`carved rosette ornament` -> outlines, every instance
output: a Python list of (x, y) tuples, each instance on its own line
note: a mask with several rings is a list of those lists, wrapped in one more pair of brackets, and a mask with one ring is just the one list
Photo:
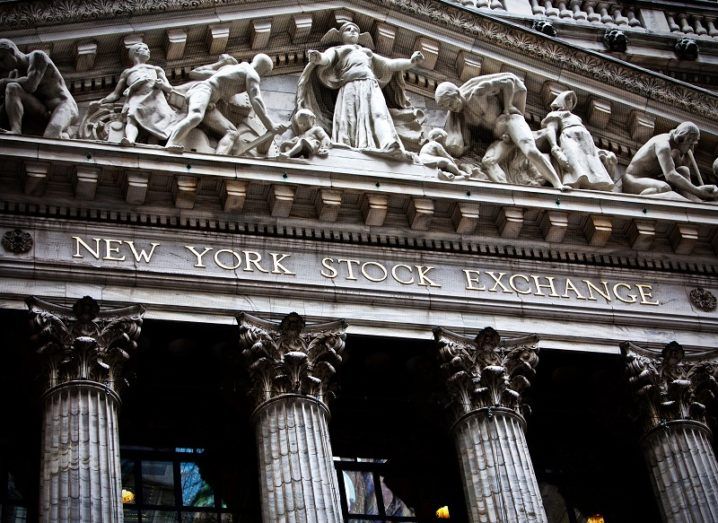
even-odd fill
[(119, 401), (118, 389), (122, 367), (136, 347), (136, 341), (140, 333), (144, 308), (140, 305), (103, 311), (94, 299), (85, 296), (70, 307), (58, 305), (35, 298), (27, 299), (40, 347), (38, 351), (46, 367), (48, 380), (44, 400), (40, 489), (40, 522), (76, 521), (122, 522), (121, 473), (119, 450), (118, 413)]
[(24, 254), (30, 251), (33, 245), (33, 240), (30, 234), (19, 229), (15, 229), (6, 232), (3, 236), (1, 241), (2, 245), (5, 250), (14, 254)]
[(278, 324), (243, 314), (238, 315), (240, 340), (252, 383), (250, 393), (255, 404), (254, 417), (260, 469), (260, 481), (263, 521), (306, 521), (307, 515), (312, 514), (312, 521), (339, 523), (343, 521), (338, 486), (329, 437), (327, 419), (328, 414), (327, 401), (332, 395), (332, 380), (341, 361), (345, 342), (346, 321), (341, 320), (319, 325), (306, 326), (304, 319), (296, 313), (289, 314)]
[(711, 312), (716, 310), (718, 304), (715, 295), (711, 292), (701, 287), (698, 287), (690, 291), (689, 296), (691, 304), (698, 309), (705, 312)]
[(440, 328), (434, 330), (435, 338), (439, 345), (439, 358), (447, 379), (447, 387), (455, 421), (452, 428), (463, 477), (467, 508), (471, 522), (496, 521), (516, 523), (535, 522), (548, 522), (546, 516), (524, 433), (525, 423), (524, 415), (528, 410), (521, 396), (535, 378), (538, 361), (537, 337), (533, 336), (502, 340), (497, 332), (489, 327), (481, 331), (473, 340)]
[(718, 521), (718, 465), (711, 443), (712, 436), (705, 419), (706, 409), (718, 392), (718, 351), (687, 355), (682, 346), (675, 342), (668, 343), (661, 352), (625, 342), (620, 346), (625, 358), (628, 380), (641, 411), (643, 430), (642, 447), (664, 520), (670, 522), (699, 521)]

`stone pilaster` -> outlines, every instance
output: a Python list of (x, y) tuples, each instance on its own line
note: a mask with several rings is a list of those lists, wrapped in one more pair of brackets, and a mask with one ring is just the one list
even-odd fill
[(676, 342), (671, 342), (661, 351), (645, 348), (627, 342), (620, 345), (626, 360), (627, 376), (640, 410), (643, 436), (642, 447), (661, 512), (664, 521), (674, 523), (692, 521), (718, 521), (718, 464), (711, 444), (712, 434), (706, 423), (705, 409), (718, 392), (718, 353), (704, 353), (687, 356), (683, 348)]
[(35, 298), (27, 300), (41, 346), (38, 350), (47, 373), (47, 386), (44, 395), (39, 512), (41, 522), (81, 522), (100, 521), (113, 523), (123, 521), (121, 497), (121, 474), (119, 448), (118, 414), (122, 367), (136, 346), (136, 340), (140, 333), (144, 308), (139, 305), (113, 310), (101, 310), (96, 301), (88, 296), (76, 301), (72, 308), (49, 303)]
[(522, 392), (531, 385), (538, 360), (537, 338), (533, 336), (503, 340), (493, 328), (486, 328), (473, 340), (440, 328), (433, 331), (440, 348), (439, 355), (446, 376), (453, 418), (452, 428), (463, 477), (468, 513), (472, 523), (484, 522), (519, 523), (548, 522), (526, 442), (524, 413), (527, 409), (522, 400)]
[(262, 516), (265, 523), (283, 521), (338, 523), (342, 521), (339, 491), (328, 432), (328, 411), (327, 402), (332, 395), (332, 379), (342, 359), (341, 354), (344, 347), (346, 323), (342, 320), (325, 324), (306, 327), (303, 319), (297, 313), (290, 313), (278, 324), (266, 321), (244, 314), (239, 314), (240, 339), (250, 375), (260, 472), (260, 483), (262, 499)]

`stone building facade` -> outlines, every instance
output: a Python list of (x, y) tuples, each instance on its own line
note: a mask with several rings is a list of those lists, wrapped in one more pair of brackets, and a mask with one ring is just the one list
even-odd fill
[(381, 522), (450, 520), (472, 522), (718, 521), (718, 468), (713, 435), (718, 372), (718, 216), (715, 160), (718, 147), (718, 9), (710, 2), (612, 2), (528, 0), (134, 1), (0, 3), (0, 184), (0, 288), (3, 362), (0, 366), (0, 521), (120, 521)]

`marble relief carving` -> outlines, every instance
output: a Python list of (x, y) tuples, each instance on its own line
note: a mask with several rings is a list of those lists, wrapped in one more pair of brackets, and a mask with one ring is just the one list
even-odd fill
[(449, 112), (445, 126), (448, 136), (447, 144), (449, 152), (455, 156), (461, 156), (469, 152), (474, 145), (471, 136), (473, 130), (490, 134), (494, 140), (485, 151), (481, 164), (489, 179), (499, 183), (517, 183), (521, 185), (541, 185), (544, 181), (559, 189), (566, 188), (548, 159), (539, 151), (533, 134), (523, 115), (525, 111), (527, 90), (522, 80), (512, 73), (496, 73), (472, 78), (459, 87), (449, 81), (438, 85), (434, 96), (438, 105)]
[(693, 151), (700, 138), (700, 132), (697, 126), (690, 122), (684, 122), (670, 132), (657, 135), (649, 139), (636, 153), (626, 169), (623, 181), (623, 191), (627, 193), (681, 200), (702, 201), (714, 201), (718, 199), (718, 186), (710, 184), (704, 184), (701, 174), (694, 157)]
[(44, 127), (37, 132), (48, 138), (69, 138), (68, 129), (78, 117), (78, 106), (69, 91), (61, 74), (46, 52), (36, 50), (26, 54), (20, 51), (13, 41), (2, 38), (0, 44), (0, 117), (7, 122), (8, 129), (1, 132), (13, 134), (27, 133), (31, 123), (39, 120)]
[[(412, 156), (407, 153), (403, 139), (412, 139), (401, 135), (416, 134), (420, 115), (410, 104), (406, 96), (403, 73), (425, 59), (420, 52), (414, 52), (410, 59), (393, 59), (384, 57), (372, 51), (373, 44), (369, 33), (360, 33), (359, 27), (353, 22), (346, 22), (338, 29), (332, 29), (322, 38), (322, 43), (334, 45), (323, 52), (308, 50), (309, 63), (304, 70), (299, 81), (297, 93), (297, 108), (310, 110), (316, 115), (317, 121), (331, 136), (332, 142), (336, 145), (390, 158), (413, 160)], [(332, 100), (334, 90), (337, 98)]]
[[(444, 129), (422, 128), (423, 113), (409, 103), (403, 74), (424, 60), (418, 50), (409, 58), (388, 58), (374, 52), (372, 39), (353, 22), (345, 22), (337, 29), (330, 29), (322, 39), (325, 51), (308, 50), (308, 62), (297, 85), (296, 104), (291, 123), (292, 135), (283, 135), (290, 123), (276, 123), (270, 116), (260, 91), (261, 77), (272, 71), (272, 59), (257, 53), (249, 64), (226, 54), (213, 63), (190, 71), (191, 82), (172, 86), (162, 68), (149, 63), (151, 50), (142, 42), (128, 48), (133, 65), (123, 71), (113, 92), (90, 105), (78, 132), (78, 137), (128, 145), (139, 143), (163, 146), (174, 152), (191, 151), (224, 155), (293, 158), (325, 157), (333, 155), (332, 149), (348, 149), (383, 159), (407, 161), (430, 168), (440, 180), (482, 180), (528, 186), (549, 185), (559, 189), (614, 190), (614, 180), (619, 177), (615, 154), (595, 147), (592, 135), (574, 111), (578, 97), (570, 90), (557, 96), (538, 130), (533, 132), (525, 117), (527, 90), (521, 78), (507, 71), (473, 77), (460, 86), (443, 81), (435, 90), (435, 101), (448, 114)], [(8, 121), (9, 132), (69, 138), (68, 130), (79, 112), (60, 74), (48, 56), (40, 50), (24, 55), (10, 40), (0, 39), (0, 65), (4, 70), (4, 103), (0, 111)], [(695, 126), (686, 121), (669, 133), (651, 138), (630, 161), (623, 182), (623, 192), (652, 197), (705, 202), (718, 201), (718, 187), (704, 182), (692, 153), (700, 134)], [(24, 110), (49, 113), (49, 123), (41, 133), (21, 126)], [(49, 93), (58, 95), (52, 103), (44, 101)]]
[(572, 112), (577, 103), (577, 95), (572, 91), (564, 91), (558, 95), (551, 105), (551, 111), (541, 122), (542, 128), (546, 130), (545, 136), (550, 146), (551, 154), (558, 163), (563, 183), (573, 188), (611, 191), (614, 185), (611, 175), (615, 169), (616, 163), (615, 154), (604, 150), (602, 155), (594, 144), (593, 138), (582, 122), (581, 118)]

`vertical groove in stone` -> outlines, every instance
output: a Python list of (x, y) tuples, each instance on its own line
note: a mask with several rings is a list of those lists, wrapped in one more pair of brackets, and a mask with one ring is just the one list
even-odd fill
[(712, 447), (708, 430), (698, 423), (672, 423), (667, 426), (655, 429), (643, 440), (643, 451), (650, 473), (653, 486), (664, 521), (673, 523), (692, 521), (718, 521), (718, 464)]
[(117, 399), (98, 385), (71, 383), (53, 391), (46, 396), (43, 422), (40, 491), (40, 521), (49, 523), (64, 522), (78, 523), (99, 521), (113, 523), (123, 521), (121, 501), (121, 472), (117, 428)]
[(458, 422), (454, 429), (454, 435), (464, 481), (464, 488), (471, 523), (546, 523), (547, 519), (521, 423), (517, 416), (498, 411), (494, 413), (492, 418), (488, 418), (482, 413), (471, 414)]
[(256, 430), (262, 493), (262, 506), (263, 522), (280, 522), (341, 523), (342, 519), (336, 475), (333, 464), (326, 417), (324, 410), (315, 400), (293, 396), (286, 396), (273, 401), (262, 407), (256, 413)]

